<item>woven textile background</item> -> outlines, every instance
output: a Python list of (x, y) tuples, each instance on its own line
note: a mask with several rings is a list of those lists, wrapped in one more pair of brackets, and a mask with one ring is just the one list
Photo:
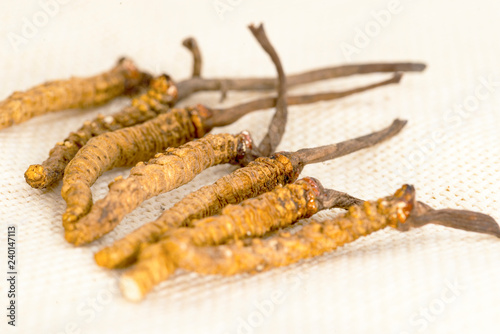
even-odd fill
[[(286, 132), (279, 150), (290, 150), (327, 144), (362, 135), (385, 127), (396, 117), (410, 120), (402, 134), (376, 147), (335, 160), (306, 167), (302, 175), (316, 176), (324, 185), (368, 200), (391, 194), (404, 182), (416, 185), (418, 198), (437, 208), (461, 208), (488, 213), (500, 222), (500, 47), (498, 43), (500, 1), (402, 0), (348, 1), (246, 1), (242, 0), (164, 1), (31, 1), (0, 1), (0, 98), (51, 79), (90, 75), (109, 69), (122, 54), (133, 58), (140, 67), (157, 74), (164, 72), (179, 80), (190, 76), (191, 56), (180, 44), (186, 36), (196, 37), (203, 53), (203, 76), (275, 76), (274, 66), (245, 26), (253, 22), (264, 22), (269, 37), (280, 56), (286, 73), (351, 62), (398, 61), (422, 61), (429, 65), (425, 72), (405, 75), (401, 83), (335, 101), (290, 107)], [(225, 278), (180, 272), (156, 288), (140, 305), (125, 301), (115, 287), (118, 273), (102, 269), (93, 262), (93, 253), (158, 215), (188, 193), (232, 171), (235, 167), (221, 166), (206, 171), (189, 184), (145, 202), (108, 235), (87, 247), (75, 248), (64, 241), (61, 218), (65, 205), (60, 195), (61, 186), (45, 191), (30, 189), (22, 176), (28, 165), (44, 161), (51, 147), (84, 122), (100, 113), (109, 114), (128, 104), (125, 98), (92, 110), (56, 112), (0, 131), (0, 266), (4, 272), (7, 263), (6, 224), (18, 225), (18, 316), (16, 328), (6, 325), (7, 285), (2, 273), (0, 283), (0, 333), (304, 333), (497, 333), (500, 322), (500, 240), (492, 237), (432, 226), (406, 233), (384, 230), (321, 257), (257, 275)], [(265, 110), (248, 115), (229, 127), (214, 129), (214, 133), (250, 130), (258, 142), (263, 136), (274, 110)], [(291, 93), (310, 93), (330, 89), (340, 90), (381, 80), (389, 75), (368, 75), (294, 88)], [(212, 106), (228, 106), (255, 98), (263, 94), (231, 92), (221, 105), (218, 92), (195, 94), (181, 104), (203, 103)], [(109, 181), (119, 175), (127, 176), (130, 169), (122, 168), (105, 173), (92, 188), (96, 200), (105, 196)], [(324, 218), (336, 213), (324, 212), (317, 215)]]

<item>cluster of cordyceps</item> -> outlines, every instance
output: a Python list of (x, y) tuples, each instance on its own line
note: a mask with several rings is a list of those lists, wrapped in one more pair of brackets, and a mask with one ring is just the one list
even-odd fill
[[(297, 180), (305, 165), (333, 159), (375, 145), (396, 135), (405, 125), (407, 121), (396, 120), (387, 128), (361, 137), (330, 145), (291, 152), (274, 153), (283, 135), (287, 118), (287, 106), (336, 99), (400, 81), (403, 72), (421, 72), (426, 65), (418, 63), (384, 63), (347, 65), (314, 70), (286, 77), (277, 54), (267, 38), (262, 25), (249, 29), (274, 63), (278, 74), (277, 78), (202, 78), (201, 73), (201, 56), (194, 38), (185, 39), (184, 44), (192, 53), (194, 60), (192, 77), (176, 84), (167, 74), (154, 77), (137, 69), (132, 60), (122, 59), (108, 72), (92, 77), (48, 82), (24, 92), (16, 92), (0, 105), (0, 128), (25, 121), (32, 117), (57, 110), (97, 106), (123, 94), (142, 94), (134, 98), (129, 106), (116, 113), (87, 122), (52, 149), (47, 160), (40, 165), (31, 165), (25, 173), (26, 180), (33, 188), (47, 188), (63, 179), (62, 196), (68, 206), (62, 217), (66, 240), (76, 245), (88, 244), (109, 232), (129, 213), (147, 199), (186, 184), (205, 169), (223, 163), (239, 164), (242, 168), (188, 195), (166, 211), (157, 220), (145, 224), (114, 244), (99, 251), (95, 256), (96, 262), (107, 269), (130, 267), (122, 276), (120, 283), (124, 296), (131, 300), (140, 300), (156, 285), (181, 268), (205, 274), (232, 275), (245, 272), (253, 273), (293, 263), (305, 258), (316, 256), (363, 236), (389, 226), (403, 230), (432, 223), (500, 236), (498, 225), (490, 216), (479, 213), (461, 210), (436, 210), (416, 200), (413, 186), (405, 185), (393, 195), (373, 202), (360, 200), (345, 193), (323, 188), (317, 179), (307, 177)], [(178, 101), (198, 91), (265, 90), (277, 90), (276, 97), (263, 98), (224, 109), (215, 109), (200, 104), (183, 108), (173, 108)], [(387, 80), (345, 91), (292, 96), (287, 95), (287, 88), (316, 81), (375, 72), (393, 73)], [(273, 107), (277, 108), (265, 138), (257, 146), (247, 131), (236, 134), (208, 134), (212, 128), (230, 124), (249, 112)], [(117, 166), (133, 166), (128, 179), (119, 178), (110, 183), (108, 195), (94, 204), (90, 188), (101, 174)], [(348, 212), (326, 221), (312, 221), (295, 234), (281, 232), (263, 240), (265, 234), (291, 225), (323, 209), (342, 208)]]

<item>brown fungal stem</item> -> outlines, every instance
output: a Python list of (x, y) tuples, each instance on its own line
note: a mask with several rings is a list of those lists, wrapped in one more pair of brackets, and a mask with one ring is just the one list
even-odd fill
[[(272, 190), (279, 185), (285, 185), (295, 181), (306, 164), (311, 163), (310, 156), (302, 152), (301, 154), (287, 152), (277, 153), (269, 157), (261, 157), (252, 162), (247, 166), (236, 170), (232, 173), (223, 177), (211, 185), (205, 186), (186, 196), (172, 207), (164, 212), (156, 221), (148, 223), (96, 254), (96, 259), (99, 265), (111, 268), (121, 267), (133, 263), (143, 245), (156, 242), (162, 234), (174, 228), (189, 226), (195, 220), (218, 214), (229, 204), (237, 204), (246, 199), (251, 198)], [(407, 122), (396, 120), (392, 125), (385, 129), (367, 136), (360, 137), (356, 140), (350, 140), (322, 148), (321, 152), (315, 153), (313, 162), (324, 161), (328, 158), (333, 159), (364, 148), (375, 145), (394, 136)], [(86, 236), (96, 232), (90, 229), (81, 234)], [(107, 219), (101, 223), (108, 224), (113, 219)], [(92, 241), (94, 239), (87, 239), (80, 243)], [(99, 200), (94, 206), (98, 206)]]
[[(286, 77), (287, 85), (288, 89), (297, 86), (319, 81), (344, 77), (361, 74), (380, 73), (409, 72), (422, 72), (426, 67), (424, 63), (396, 62), (394, 63), (371, 63), (363, 64), (343, 65), (312, 70)], [(276, 89), (278, 81), (276, 78), (191, 78), (178, 82), (179, 96), (179, 101), (194, 93), (201, 91), (218, 91), (222, 90), (249, 91), (254, 90), (256, 91)]]
[(276, 102), (276, 111), (269, 125), (268, 131), (263, 139), (259, 144), (256, 151), (261, 156), (267, 156), (274, 152), (279, 143), (280, 143), (285, 130), (287, 119), (288, 110), (287, 107), (286, 93), (287, 87), (285, 74), (279, 57), (274, 48), (268, 39), (262, 24), (258, 26), (249, 25), (249, 28), (252, 33), (264, 50), (267, 52), (275, 66), (278, 73), (277, 95)]
[(353, 139), (337, 144), (327, 145), (314, 148), (301, 149), (294, 154), (296, 158), (304, 164), (309, 164), (321, 162), (332, 159), (372, 146), (374, 142), (379, 142), (387, 138), (390, 138), (400, 132), (403, 127), (407, 124), (408, 121), (396, 119), (389, 127), (380, 131)]
[(498, 224), (491, 216), (481, 213), (467, 210), (447, 209), (434, 209), (428, 205), (422, 202), (417, 202), (414, 211), (405, 224), (399, 224), (398, 229), (402, 231), (406, 231), (414, 228), (418, 228), (428, 224), (434, 224), (457, 229), (473, 232), (492, 235), (500, 238), (500, 229)]
[[(258, 99), (231, 107), (220, 109), (209, 109), (212, 114), (210, 118), (206, 120), (207, 127), (210, 128), (228, 125), (236, 121), (245, 115), (256, 110), (260, 110), (275, 107), (277, 103), (277, 97), (267, 97)], [(303, 95), (287, 95), (286, 102), (288, 106), (306, 104), (337, 99), (387, 85), (399, 83), (402, 77), (402, 73), (395, 73), (390, 79), (364, 86), (339, 92), (335, 91)]]
[(198, 78), (201, 76), (202, 62), (202, 58), (200, 50), (197, 43), (195, 39), (191, 37), (187, 37), (189, 38), (184, 39), (182, 43), (182, 45), (188, 49), (191, 53), (193, 57), (193, 61), (192, 78)]

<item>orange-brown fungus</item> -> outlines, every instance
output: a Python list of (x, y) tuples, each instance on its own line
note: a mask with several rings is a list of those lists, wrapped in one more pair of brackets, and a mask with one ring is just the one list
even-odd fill
[(50, 81), (23, 92), (15, 92), (0, 104), (0, 129), (21, 123), (37, 116), (56, 111), (78, 108), (87, 108), (100, 105), (116, 97), (132, 91), (149, 80), (151, 76), (138, 70), (134, 63), (129, 59), (123, 58), (118, 61), (117, 65), (110, 70), (92, 77), (82, 78), (75, 77), (65, 80)]
[(27, 183), (34, 188), (43, 188), (51, 186), (60, 180), (63, 176), (64, 171), (69, 162), (73, 159), (79, 150), (92, 138), (108, 132), (110, 132), (140, 124), (152, 119), (162, 113), (169, 111), (168, 107), (173, 106), (177, 100), (177, 88), (167, 75), (162, 75), (152, 80), (148, 91), (142, 95), (132, 100), (131, 105), (116, 113), (107, 116), (101, 115), (97, 116), (94, 120), (85, 122), (83, 126), (76, 132), (71, 132), (69, 136), (62, 142), (58, 143), (49, 153), (49, 158), (41, 164), (31, 165), (25, 173), (25, 178)]

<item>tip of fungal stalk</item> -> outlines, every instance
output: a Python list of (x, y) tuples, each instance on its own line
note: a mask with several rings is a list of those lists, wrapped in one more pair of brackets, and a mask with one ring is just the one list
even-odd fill
[(195, 41), (193, 37), (189, 37), (185, 38), (182, 42), (182, 45), (188, 48), (191, 48), (193, 44), (194, 42), (195, 44)]
[(44, 170), (43, 166), (36, 164), (38, 165), (31, 165), (26, 171), (24, 175), (26, 181), (31, 187), (36, 188), (42, 188), (46, 186), (47, 175), (45, 170)]
[(434, 224), (457, 229), (473, 232), (492, 235), (500, 239), (500, 227), (493, 217), (479, 212), (465, 210), (451, 209), (442, 209), (436, 210), (422, 202), (418, 202), (416, 208), (409, 217), (407, 223), (408, 226), (402, 230), (403, 232), (412, 228), (417, 228), (429, 224)]
[(412, 64), (411, 70), (416, 71), (420, 71), (418, 72), (424, 71), (427, 67), (427, 65), (423, 63), (416, 63)]
[(144, 296), (139, 286), (135, 280), (131, 277), (129, 277), (125, 275), (124, 275), (120, 278), (119, 283), (119, 287), (123, 295), (127, 300), (135, 302), (138, 302), (142, 300)]

